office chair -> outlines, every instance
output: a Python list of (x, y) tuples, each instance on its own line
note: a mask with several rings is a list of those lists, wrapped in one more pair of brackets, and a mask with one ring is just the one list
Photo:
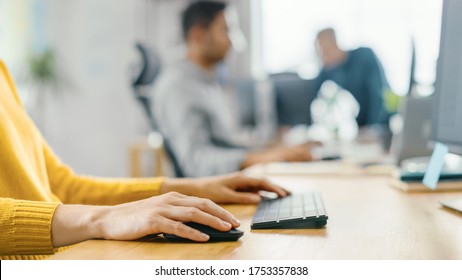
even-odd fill
[(161, 134), (156, 123), (152, 109), (152, 100), (150, 94), (153, 85), (161, 70), (161, 61), (157, 53), (148, 47), (140, 43), (136, 43), (136, 47), (140, 54), (142, 59), (142, 68), (138, 76), (134, 80), (132, 84), (133, 90), (134, 88), (135, 97), (139, 102), (144, 111), (151, 129), (148, 139), (153, 140), (148, 142), (154, 143), (155, 146), (163, 146), (164, 149), (167, 155), (170, 159), (172, 163), (176, 177), (184, 177), (184, 174), (167, 140)]
[(140, 72), (134, 80), (132, 84), (133, 89), (135, 94), (135, 98), (139, 101), (145, 113), (152, 131), (157, 132), (158, 130), (156, 125), (154, 119), (151, 107), (151, 102), (150, 91), (154, 83), (160, 72), (161, 68), (161, 62), (159, 56), (151, 49), (144, 45), (140, 43), (136, 43), (136, 47), (140, 54), (142, 59), (142, 67)]
[(175, 177), (180, 178), (184, 178), (185, 176), (185, 175), (170, 145), (168, 140), (166, 139), (164, 139), (164, 147), (168, 157), (169, 157), (173, 167), (175, 175)]
[[(132, 84), (133, 92), (136, 99), (139, 103), (146, 116), (150, 129), (147, 139), (147, 143), (149, 147), (153, 148), (157, 151), (162, 151), (163, 147), (163, 137), (158, 131), (151, 108), (151, 98), (150, 94), (153, 85), (161, 70), (161, 64), (160, 59), (157, 53), (144, 44), (138, 42), (135, 46), (141, 57), (141, 70), (134, 78)], [(162, 169), (160, 155), (156, 153), (156, 154), (160, 170)], [(138, 149), (131, 148), (134, 154), (133, 157), (137, 158)], [(139, 172), (136, 167), (134, 172), (132, 168), (132, 175), (139, 176)]]

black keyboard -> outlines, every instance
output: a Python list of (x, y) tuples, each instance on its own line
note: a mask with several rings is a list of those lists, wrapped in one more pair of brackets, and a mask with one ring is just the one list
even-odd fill
[(305, 193), (293, 194), (287, 197), (264, 200), (261, 201), (253, 218), (251, 226), (252, 229), (262, 229), (285, 228), (289, 229), (294, 228), (318, 228), (326, 225), (328, 217), (325, 210), (322, 198), (319, 192), (309, 192)]

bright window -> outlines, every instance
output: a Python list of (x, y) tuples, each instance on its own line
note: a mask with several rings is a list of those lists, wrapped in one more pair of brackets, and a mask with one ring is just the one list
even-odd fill
[(336, 30), (340, 47), (346, 50), (362, 46), (370, 47), (376, 52), (384, 67), (389, 82), (392, 89), (399, 94), (405, 94), (409, 86), (412, 38), (416, 47), (416, 79), (419, 84), (426, 85), (432, 85), (435, 79), (437, 55), (438, 57), (442, 0), (284, 0), (260, 0), (261, 10), (262, 51), (261, 58), (263, 70), (269, 73), (288, 71), (295, 71), (308, 78), (314, 78), (319, 70), (319, 63), (315, 53), (314, 40), (318, 31), (326, 27), (332, 27)]

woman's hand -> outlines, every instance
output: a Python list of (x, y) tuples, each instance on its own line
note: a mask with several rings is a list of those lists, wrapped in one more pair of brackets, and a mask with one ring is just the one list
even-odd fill
[(280, 196), (285, 196), (289, 194), (288, 191), (264, 179), (258, 179), (249, 177), (239, 172), (222, 176), (194, 179), (167, 179), (161, 187), (161, 193), (172, 191), (179, 192), (185, 194), (209, 199), (217, 203), (236, 203), (247, 204), (245, 203), (255, 204), (260, 202), (261, 198), (258, 192), (263, 191), (273, 192)]
[(90, 239), (99, 238), (115, 240), (131, 240), (140, 238), (149, 234), (168, 233), (196, 241), (203, 242), (209, 240), (208, 236), (183, 224), (190, 221), (200, 223), (222, 231), (226, 231), (239, 226), (240, 222), (229, 212), (207, 199), (188, 196), (174, 192), (138, 201), (112, 206), (59, 205), (55, 212), (52, 224), (52, 240), (54, 247), (59, 247), (72, 244)]

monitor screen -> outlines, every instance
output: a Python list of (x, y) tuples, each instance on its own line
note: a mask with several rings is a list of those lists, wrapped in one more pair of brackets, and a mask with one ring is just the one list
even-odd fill
[(461, 14), (462, 8), (462, 1), (458, 0), (445, 0), (443, 8), (440, 49), (438, 64), (434, 102), (432, 110), (432, 127), (431, 140), (445, 144), (449, 146), (450, 152), (462, 154), (462, 18)]

